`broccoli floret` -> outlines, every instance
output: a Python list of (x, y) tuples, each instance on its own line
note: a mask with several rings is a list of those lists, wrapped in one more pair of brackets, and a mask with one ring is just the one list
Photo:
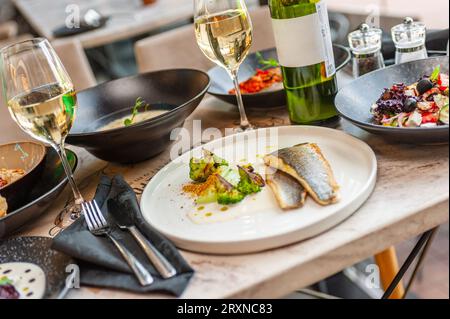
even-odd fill
[(228, 166), (229, 165), (227, 161), (226, 160), (221, 158), (213, 153), (205, 149), (203, 149), (204, 157), (212, 157), (212, 158), (214, 162), (216, 167), (224, 166)]
[(215, 174), (210, 176), (206, 182), (202, 186), (204, 188), (198, 196), (196, 200), (196, 204), (205, 204), (215, 202), (217, 201), (220, 204), (225, 205), (238, 203), (244, 199), (245, 195), (240, 192), (230, 183), (224, 178), (218, 174)]
[(240, 178), (240, 181), (236, 188), (242, 193), (246, 195), (252, 194), (260, 192), (265, 185), (264, 179), (257, 173), (255, 173), (253, 167), (249, 165), (242, 167), (238, 166)]
[(225, 193), (219, 193), (217, 196), (217, 202), (222, 205), (229, 205), (238, 203), (242, 201), (245, 197), (245, 195), (240, 192), (236, 189), (234, 189), (230, 191)]
[(218, 198), (217, 191), (214, 185), (213, 186), (208, 188), (197, 197), (196, 202), (198, 204), (204, 204), (216, 202)]
[(184, 190), (186, 190), (196, 195), (197, 196), (196, 201), (197, 204), (205, 204), (215, 202), (217, 201), (217, 190), (216, 186), (217, 180), (217, 174), (211, 174), (205, 182), (192, 184), (185, 186)]
[(223, 159), (217, 156), (211, 152), (203, 149), (204, 157), (199, 159), (197, 158), (191, 158), (190, 163), (190, 177), (193, 181), (198, 182), (205, 182), (209, 176), (216, 172), (219, 167), (224, 166), (228, 166), (228, 163)]
[(217, 202), (222, 205), (236, 204), (237, 203), (241, 202), (245, 197), (245, 195), (235, 188), (234, 188), (232, 184), (231, 184), (222, 177), (219, 175), (217, 175), (216, 187), (217, 191)]
[(204, 157), (200, 159), (192, 158), (190, 162), (190, 178), (199, 184), (193, 184), (196, 188), (195, 194), (198, 196), (196, 200), (197, 204), (203, 204), (217, 202), (222, 205), (226, 205), (235, 204), (241, 202), (247, 195), (259, 192), (265, 185), (264, 179), (257, 173), (255, 173), (253, 167), (249, 165), (242, 167), (238, 166), (239, 171), (228, 167), (228, 163), (223, 159), (215, 155), (211, 151), (204, 150)]
[(246, 195), (248, 195), (260, 192), (263, 189), (258, 185), (253, 183), (249, 180), (247, 181), (241, 181), (238, 186), (238, 190)]
[(198, 182), (205, 182), (209, 176), (213, 173), (214, 173), (214, 163), (212, 159), (213, 158), (205, 158), (199, 159), (195, 158), (191, 158), (189, 166), (190, 166), (190, 171), (189, 175), (192, 180)]

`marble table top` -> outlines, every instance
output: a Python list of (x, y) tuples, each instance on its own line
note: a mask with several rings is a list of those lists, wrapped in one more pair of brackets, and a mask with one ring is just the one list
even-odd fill
[[(54, 29), (65, 24), (65, 21), (68, 16), (66, 9), (74, 7), (67, 7), (77, 5), (82, 15), (89, 9), (94, 9), (103, 15), (111, 17), (105, 26), (99, 29), (84, 33), (75, 36), (81, 43), (84, 48), (91, 48), (130, 38), (156, 30), (163, 27), (182, 22), (186, 22), (193, 17), (193, 0), (158, 0), (154, 3), (146, 6), (143, 5), (141, 0), (60, 0), (56, 1), (52, 0), (13, 0), (15, 5), (28, 22), (36, 31), (41, 36), (53, 40), (54, 38), (52, 33)], [(245, 2), (250, 7), (258, 5), (258, 0), (249, 0)]]
[[(183, 255), (195, 270), (195, 275), (184, 293), (182, 298), (272, 298), (281, 297), (297, 289), (316, 282), (404, 240), (411, 238), (447, 221), (449, 212), (449, 145), (433, 146), (421, 146), (398, 144), (387, 141), (363, 131), (342, 120), (337, 128), (357, 137), (369, 144), (376, 154), (379, 165), (378, 183), (374, 192), (367, 202), (351, 217), (336, 227), (314, 238), (289, 246), (255, 254), (228, 256), (207, 255), (182, 251)], [(86, 198), (92, 198), (101, 171), (108, 174), (121, 173), (139, 195), (151, 177), (170, 160), (168, 151), (149, 161), (129, 166), (118, 165), (101, 161), (79, 148), (74, 148), (80, 159), (80, 164), (75, 176)], [(208, 96), (186, 122), (185, 127), (191, 129), (193, 120), (202, 120), (202, 128), (214, 127), (223, 128), (238, 123), (238, 114), (235, 107)], [(37, 221), (27, 226), (20, 234), (54, 236), (60, 229), (53, 223), (71, 196), (67, 188), (52, 207)], [(168, 296), (158, 294), (138, 295), (117, 290), (83, 287), (69, 292), (68, 298), (160, 298)], [(249, 117), (258, 127), (288, 125), (287, 112), (282, 108), (273, 110), (262, 110), (249, 112)]]

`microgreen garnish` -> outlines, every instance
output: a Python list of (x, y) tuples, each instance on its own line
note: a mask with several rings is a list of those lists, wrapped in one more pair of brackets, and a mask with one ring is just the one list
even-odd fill
[(124, 124), (125, 126), (129, 126), (132, 125), (135, 118), (137, 114), (138, 114), (142, 107), (144, 107), (144, 111), (147, 111), (149, 106), (142, 97), (138, 97), (136, 100), (134, 107), (132, 108), (132, 112), (131, 117), (124, 120)]
[(5, 285), (11, 285), (12, 283), (12, 281), (8, 278), (5, 276), (1, 277), (0, 278), (0, 286)]
[(279, 67), (279, 65), (278, 61), (272, 58), (266, 59), (264, 59), (264, 58), (260, 52), (256, 52), (255, 54), (257, 58), (258, 62), (262, 67), (260, 68), (263, 70)]
[(441, 68), (440, 65), (436, 67), (433, 72), (431, 76), (430, 75), (430, 80), (433, 81), (433, 82), (438, 80), (439, 79), (440, 71)]

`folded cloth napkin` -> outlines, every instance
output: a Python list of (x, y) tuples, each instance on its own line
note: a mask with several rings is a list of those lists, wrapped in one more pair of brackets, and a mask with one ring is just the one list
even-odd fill
[[(117, 176), (112, 179), (103, 175), (95, 195), (95, 199), (112, 229), (113, 236), (122, 242), (139, 260), (154, 277), (154, 284), (143, 288), (137, 280), (126, 262), (109, 239), (92, 235), (88, 229), (83, 216), (53, 239), (52, 248), (71, 256), (79, 261), (80, 271), (80, 282), (85, 285), (105, 287), (122, 289), (141, 293), (158, 291), (170, 293), (179, 296), (183, 292), (194, 272), (172, 243), (160, 234), (144, 221), (134, 192), (121, 176)], [(112, 217), (108, 212), (117, 208), (122, 214), (131, 214), (137, 227), (172, 264), (176, 268), (178, 275), (169, 279), (163, 279), (155, 269), (129, 232), (121, 230), (117, 227)]]

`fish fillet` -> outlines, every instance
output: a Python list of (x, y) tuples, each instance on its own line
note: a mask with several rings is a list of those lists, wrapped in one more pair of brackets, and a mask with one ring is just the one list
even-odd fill
[(289, 175), (279, 170), (268, 167), (266, 170), (266, 180), (267, 184), (272, 190), (279, 205), (283, 210), (287, 210), (299, 208), (303, 206), (305, 202), (307, 194), (305, 189), (296, 179)]
[(265, 164), (269, 166), (280, 170), (295, 178), (305, 188), (308, 193), (315, 201), (321, 205), (329, 205), (338, 201), (339, 197), (338, 191), (339, 187), (329, 164), (323, 155), (317, 144), (309, 143), (305, 143), (293, 147), (282, 149), (264, 157)]

